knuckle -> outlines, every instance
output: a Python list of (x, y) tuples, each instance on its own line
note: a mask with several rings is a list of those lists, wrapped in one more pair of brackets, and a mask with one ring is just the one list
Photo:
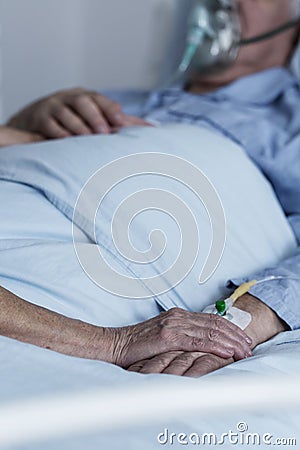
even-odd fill
[(210, 319), (212, 328), (219, 330), (221, 327), (222, 329), (222, 324), (224, 319), (221, 317), (215, 314), (210, 314)]
[(161, 314), (160, 326), (159, 337), (163, 340), (168, 342), (179, 343), (181, 336), (180, 329), (181, 331), (180, 325), (179, 325), (182, 319), (184, 310), (177, 308), (173, 308), (166, 312)]
[(193, 337), (191, 341), (191, 345), (194, 350), (197, 351), (201, 351), (203, 350), (205, 346), (205, 341), (204, 343), (203, 339), (197, 337)]
[(108, 98), (100, 93), (96, 92), (95, 94), (95, 92), (91, 95), (93, 95), (93, 99), (99, 104), (101, 104), (103, 101), (108, 100), (109, 100)]
[(74, 106), (79, 108), (86, 105), (89, 101), (89, 96), (84, 93), (79, 93), (79, 94), (74, 96), (73, 98), (73, 102)]
[(172, 359), (172, 352), (164, 355), (159, 355), (161, 356), (157, 357), (155, 362), (160, 366), (165, 366), (170, 363), (170, 359)]
[(220, 338), (220, 334), (218, 330), (214, 329), (209, 329), (208, 332), (208, 338), (210, 342), (214, 342)]
[(182, 319), (183, 314), (183, 310), (182, 310), (179, 308), (173, 308), (171, 309), (165, 313), (163, 313), (164, 315), (161, 322), (163, 326), (170, 327), (176, 325), (174, 324), (178, 325), (178, 319)]
[(217, 316), (214, 314), (210, 313), (208, 316), (209, 320), (212, 324), (214, 323)]
[(179, 364), (184, 367), (186, 366), (190, 366), (193, 361), (198, 357), (199, 353), (197, 352), (187, 352), (189, 353), (184, 353), (176, 359), (173, 363), (173, 364), (177, 363), (179, 366)]
[(40, 106), (43, 110), (46, 105), (48, 108), (51, 108), (61, 101), (61, 100), (57, 95), (53, 95), (53, 96), (46, 99), (43, 103), (41, 101)]
[(58, 102), (54, 104), (53, 103), (52, 111), (52, 115), (57, 117), (61, 118), (65, 117), (67, 110), (67, 109), (63, 103), (58, 103)]
[(180, 308), (176, 307), (177, 308), (173, 308), (168, 311), (168, 315), (171, 317), (177, 318), (178, 317), (182, 317), (182, 315), (184, 311)]
[(175, 340), (175, 333), (173, 328), (172, 328), (167, 324), (163, 324), (159, 334), (160, 339), (167, 342)]
[(163, 319), (161, 323), (162, 329), (162, 330), (165, 329), (171, 328), (174, 323), (172, 318), (168, 317), (167, 317)]

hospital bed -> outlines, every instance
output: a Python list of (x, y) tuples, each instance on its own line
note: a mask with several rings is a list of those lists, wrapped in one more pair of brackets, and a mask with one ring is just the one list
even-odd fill
[[(166, 127), (157, 129), (123, 130), (119, 136), (79, 138), (36, 145), (0, 151), (0, 284), (25, 299), (70, 317), (105, 326), (120, 326), (142, 321), (174, 305), (198, 312), (227, 292), (225, 285), (228, 278), (246, 275), (273, 264), (294, 252), (296, 243), (271, 188), (238, 147), (225, 139), (191, 127)], [(2, 337), (0, 341), (0, 448), (6, 450), (146, 449), (219, 446), (226, 448), (267, 448), (279, 446), (298, 448), (300, 440), (299, 376), (300, 372), (300, 332), (294, 331), (281, 334), (256, 348), (253, 358), (235, 363), (200, 379), (189, 379), (166, 375), (139, 375), (106, 363), (69, 357)], [(203, 171), (216, 188), (224, 207), (227, 225), (226, 247), (216, 270), (206, 283), (199, 285), (199, 277), (209, 253), (212, 234), (206, 208), (183, 185), (159, 176), (155, 178), (155, 188), (174, 191), (195, 214), (200, 232), (200, 251), (191, 271), (181, 282), (169, 291), (170, 281), (162, 277), (166, 289), (164, 293), (140, 300), (124, 298), (102, 289), (84, 271), (74, 251), (94, 244), (95, 239), (105, 244), (102, 249), (106, 258), (115, 269), (141, 277), (161, 274), (175, 257), (172, 251), (140, 273), (138, 266), (125, 267), (120, 264), (111, 242), (109, 219), (120, 202), (141, 187), (140, 181), (135, 180), (113, 193), (104, 205), (105, 221), (96, 218), (95, 228), (79, 214), (73, 218), (76, 201), (83, 186), (96, 170), (116, 159), (130, 155), (156, 152), (184, 158)], [(169, 249), (178, 248), (178, 237), (171, 222), (150, 214), (140, 217), (131, 233), (137, 248), (143, 248), (155, 221), (167, 233)], [(294, 73), (300, 77), (299, 47), (291, 63)], [(152, 187), (146, 175), (142, 188)], [(174, 67), (166, 67), (165, 79)]]
[[(122, 326), (146, 320), (164, 310), (177, 306), (199, 312), (211, 302), (227, 293), (226, 283), (229, 278), (248, 276), (262, 268), (271, 266), (293, 253), (296, 247), (295, 239), (270, 185), (237, 145), (204, 129), (183, 125), (166, 125), (161, 127), (122, 130), (118, 135), (73, 138), (0, 150), (0, 285), (24, 299), (62, 314), (101, 326)], [(128, 372), (111, 364), (69, 357), (6, 338), (0, 337), (0, 449), (56, 449), (154, 449), (164, 447), (177, 448), (209, 444), (208, 439), (225, 448), (244, 448), (246, 440), (250, 440), (251, 448), (268, 448), (275, 445), (292, 445), (296, 449), (300, 441), (299, 379), (300, 369), (300, 331), (284, 332), (256, 348), (252, 358), (238, 362), (200, 379), (180, 378), (168, 375), (144, 375)], [(140, 191), (154, 188), (174, 195), (192, 210), (199, 232), (199, 252), (182, 279), (176, 284), (167, 271), (180, 249), (178, 228), (168, 213), (169, 201), (165, 205), (165, 214), (152, 208), (136, 216), (130, 225), (132, 247), (146, 253), (149, 234), (155, 229), (163, 230), (167, 239), (167, 250), (150, 264), (136, 264), (128, 258), (125, 264), (111, 239), (111, 222), (117, 209), (125, 199)], [(177, 178), (160, 164), (162, 155), (167, 156), (175, 167), (185, 161), (214, 186), (223, 207), (226, 221), (226, 245), (220, 249), (220, 258), (205, 283), (199, 284), (199, 278), (211, 249), (214, 214), (212, 205), (203, 203), (193, 192), (192, 179), (187, 183), (182, 181), (188, 174), (178, 172)], [(108, 276), (118, 273), (138, 280), (159, 276), (161, 283), (155, 292), (146, 286), (147, 295), (137, 298), (126, 298), (106, 287), (107, 280), (94, 279), (78, 256), (78, 250), (88, 248), (101, 249), (103, 260), (109, 268)], [(87, 190), (84, 204), (78, 204), (78, 196), (91, 178), (110, 166), (105, 182), (119, 176), (120, 180), (108, 191), (99, 209), (93, 210), (95, 190)], [(138, 160), (136, 176), (129, 176), (126, 161), (133, 154)], [(149, 154), (157, 163), (157, 172), (148, 170)], [(116, 173), (114, 161), (122, 161), (121, 171)], [(101, 192), (101, 176), (97, 180)], [(97, 267), (97, 257), (92, 266)]]

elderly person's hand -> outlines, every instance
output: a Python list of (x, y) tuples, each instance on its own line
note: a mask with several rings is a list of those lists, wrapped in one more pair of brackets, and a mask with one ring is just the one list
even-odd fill
[(218, 317), (205, 314), (192, 313), (176, 308), (164, 313), (144, 322), (131, 326), (115, 328), (105, 328), (63, 316), (55, 312), (28, 302), (0, 287), (0, 334), (4, 336), (61, 353), (76, 357), (106, 361), (127, 368), (137, 361), (153, 357), (159, 354), (173, 351), (200, 352), (207, 352), (227, 358), (241, 359), (251, 354), (250, 345), (251, 341), (247, 335), (237, 327)]
[[(177, 351), (163, 353), (152, 358), (148, 358), (135, 363), (130, 366), (128, 370), (145, 374), (156, 373), (161, 373), (192, 377), (199, 377), (226, 366), (234, 362), (236, 358), (223, 356), (219, 353), (215, 352), (209, 352), (205, 353), (197, 351), (189, 352), (184, 352)], [(252, 321), (245, 331), (252, 340), (251, 348), (255, 348), (259, 344), (266, 341), (277, 334), (287, 330), (288, 328), (270, 308), (254, 297), (247, 293), (237, 301), (235, 306), (252, 314)], [(244, 356), (245, 358), (252, 355), (249, 354)]]
[(128, 369), (135, 362), (151, 358), (159, 354), (177, 351), (194, 352), (210, 353), (225, 359), (232, 358), (236, 361), (252, 355), (250, 348), (252, 341), (241, 329), (224, 319), (215, 315), (199, 313), (192, 313), (178, 308), (174, 308), (158, 316), (140, 324), (119, 329), (110, 329), (115, 332), (112, 350), (114, 363)]
[(149, 124), (140, 118), (124, 114), (120, 105), (106, 97), (95, 92), (77, 88), (58, 92), (40, 100), (28, 106), (13, 117), (8, 123), (8, 125), (19, 129), (38, 133), (49, 139), (64, 138), (73, 135), (108, 134), (122, 127), (131, 126), (145, 126)]
[(2, 147), (21, 144), (40, 141), (44, 139), (42, 136), (36, 133), (21, 131), (10, 127), (6, 127), (0, 126), (0, 147)]
[(234, 362), (234, 358), (222, 358), (213, 354), (197, 352), (169, 352), (164, 354), (158, 355), (150, 359), (148, 359), (135, 363), (127, 369), (130, 371), (144, 374), (159, 373), (196, 378), (207, 374), (211, 372), (226, 366)]

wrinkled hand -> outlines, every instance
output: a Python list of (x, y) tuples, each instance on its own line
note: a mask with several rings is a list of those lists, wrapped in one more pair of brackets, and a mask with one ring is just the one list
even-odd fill
[(131, 126), (145, 126), (149, 124), (140, 118), (124, 114), (120, 105), (106, 97), (95, 92), (77, 88), (58, 92), (40, 100), (30, 105), (21, 111), (10, 120), (7, 125), (23, 130), (39, 133), (46, 138), (64, 138), (73, 135), (108, 134), (122, 127)]
[(150, 359), (148, 359), (135, 363), (128, 368), (129, 371), (142, 373), (143, 374), (150, 374), (157, 373), (170, 374), (180, 376), (192, 377), (196, 378), (207, 374), (235, 362), (233, 358), (222, 358), (213, 354), (207, 354), (199, 352), (169, 352), (164, 354), (158, 355)]
[(43, 140), (43, 137), (35, 133), (26, 132), (14, 129), (15, 128), (7, 127), (0, 127), (0, 147), (2, 147), (21, 144), (40, 141)]
[[(128, 369), (129, 371), (138, 372), (143, 374), (160, 373), (191, 377), (199, 377), (226, 366), (234, 362), (235, 358), (223, 356), (214, 352), (210, 352), (206, 353), (194, 351), (190, 352), (176, 351), (159, 354), (151, 358), (146, 358), (131, 365)], [(267, 306), (256, 298), (249, 294), (246, 294), (237, 301), (235, 306), (252, 314), (252, 321), (246, 330), (247, 334), (252, 340), (251, 348), (255, 348), (259, 344), (266, 341), (279, 333), (289, 329), (287, 325)], [(251, 356), (249, 353), (245, 358)]]
[(176, 351), (209, 353), (227, 359), (232, 358), (236, 361), (252, 355), (250, 347), (252, 341), (241, 329), (222, 318), (214, 315), (199, 313), (192, 313), (178, 308), (174, 308), (155, 317), (145, 322), (132, 326), (122, 328), (110, 329), (114, 334), (111, 351), (113, 355), (112, 362), (125, 368), (127, 368), (138, 361), (151, 358), (161, 354)]

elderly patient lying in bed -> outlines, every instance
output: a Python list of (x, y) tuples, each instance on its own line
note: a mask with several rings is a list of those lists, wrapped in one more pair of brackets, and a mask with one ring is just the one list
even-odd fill
[[(300, 237), (300, 192), (299, 123), (297, 119), (300, 95), (298, 82), (285, 66), (289, 60), (296, 38), (296, 31), (290, 31), (273, 39), (242, 50), (234, 66), (221, 74), (207, 77), (194, 76), (185, 89), (171, 89), (156, 93), (143, 106), (138, 95), (134, 95), (135, 102), (124, 113), (119, 105), (98, 94), (81, 90), (58, 93), (27, 108), (12, 119), (8, 125), (29, 133), (37, 133), (32, 139), (65, 137), (78, 134), (109, 133), (117, 128), (134, 125), (145, 125), (145, 121), (193, 123), (225, 136), (242, 147), (270, 181), (299, 243)], [(251, 268), (251, 278), (259, 279), (270, 275), (283, 276), (284, 279), (252, 288), (250, 292), (238, 300), (236, 306), (251, 313), (252, 321), (245, 333), (224, 319), (182, 309), (172, 309), (144, 322), (129, 327), (103, 328), (69, 318), (27, 302), (6, 290), (1, 289), (1, 334), (67, 354), (88, 358), (99, 359), (143, 372), (163, 372), (198, 376), (251, 355), (251, 348), (285, 330), (299, 328), (300, 320), (298, 295), (300, 283), (297, 279), (300, 273), (300, 254), (298, 248), (295, 254), (274, 265)], [(254, 7), (246, 2), (240, 4), (244, 37), (257, 34), (280, 23), (289, 16), (289, 2), (256, 1)], [(249, 230), (255, 228), (257, 217), (253, 213), (248, 222)], [(247, 178), (246, 172), (239, 180), (241, 190)], [(245, 273), (233, 283), (238, 284), (249, 277)]]

